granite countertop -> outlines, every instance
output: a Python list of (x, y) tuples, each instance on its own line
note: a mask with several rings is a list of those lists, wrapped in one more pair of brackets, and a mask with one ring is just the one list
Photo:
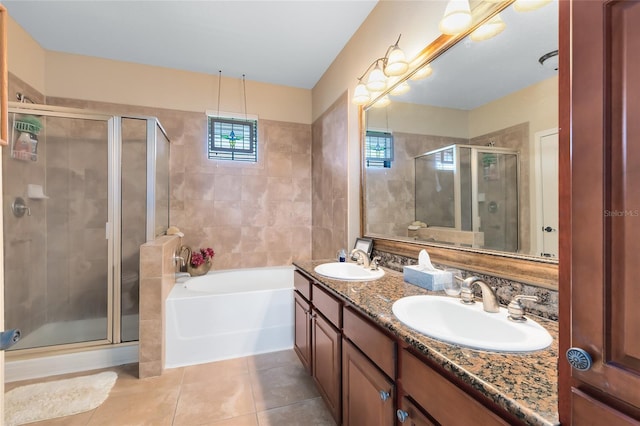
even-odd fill
[(500, 353), (469, 349), (430, 338), (404, 325), (392, 314), (392, 303), (405, 296), (425, 294), (445, 295), (443, 292), (432, 292), (405, 282), (402, 273), (384, 268), (385, 276), (377, 280), (368, 282), (332, 280), (314, 272), (314, 267), (328, 261), (293, 262), (295, 266), (304, 271), (336, 294), (345, 299), (361, 312), (411, 346), (416, 350), (483, 394), (528, 425), (559, 425), (557, 407), (558, 323), (529, 315), (549, 331), (553, 339), (551, 346), (544, 350), (527, 353)]

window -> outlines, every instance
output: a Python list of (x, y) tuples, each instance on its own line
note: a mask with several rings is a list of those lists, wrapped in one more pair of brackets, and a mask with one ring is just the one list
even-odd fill
[(257, 119), (241, 119), (225, 117), (208, 116), (208, 158), (210, 159), (253, 162), (257, 162)]
[(393, 136), (390, 132), (372, 131), (367, 131), (365, 138), (365, 161), (367, 167), (371, 167), (390, 168), (393, 160)]

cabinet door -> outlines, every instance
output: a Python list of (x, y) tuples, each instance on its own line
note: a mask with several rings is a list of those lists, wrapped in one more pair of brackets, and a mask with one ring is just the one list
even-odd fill
[(322, 316), (314, 312), (312, 315), (312, 365), (313, 363), (312, 373), (316, 384), (320, 392), (327, 404), (337, 424), (340, 424), (341, 408), (340, 401), (341, 403), (341, 339), (340, 332), (335, 328)]
[(343, 426), (388, 426), (395, 424), (394, 397), (395, 391), (393, 383), (367, 358), (354, 346), (347, 340), (343, 338)]
[(311, 330), (310, 315), (311, 315), (309, 303), (296, 292), (294, 292), (294, 314), (295, 318), (294, 349), (307, 371), (311, 374)]
[(400, 403), (400, 406), (397, 412), (398, 421), (404, 426), (437, 426), (437, 424), (424, 414), (421, 411), (413, 402), (406, 397), (403, 397)]
[[(560, 204), (562, 208), (570, 208), (568, 241), (560, 257), (560, 268), (571, 268), (561, 274), (560, 292), (571, 291), (571, 308), (560, 321), (571, 319), (570, 342), (566, 345), (585, 350), (593, 360), (591, 368), (585, 371), (573, 368), (571, 372), (573, 392), (563, 388), (562, 395), (571, 401), (572, 410), (587, 403), (588, 399), (576, 397), (583, 393), (640, 420), (640, 287), (640, 189), (640, 95), (640, 1), (573, 1), (570, 13), (573, 31), (571, 39), (571, 80), (570, 105), (571, 129), (565, 131), (572, 145), (564, 158), (571, 158), (570, 179), (564, 181), (565, 188), (570, 188), (570, 200)], [(590, 417), (591, 424), (606, 424), (606, 417), (596, 418)]]

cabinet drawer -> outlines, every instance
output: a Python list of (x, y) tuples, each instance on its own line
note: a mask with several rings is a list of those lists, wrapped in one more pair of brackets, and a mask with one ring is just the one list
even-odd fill
[(307, 278), (297, 270), (294, 273), (294, 288), (305, 298), (309, 301), (311, 298), (311, 283), (308, 278)]
[(455, 424), (507, 425), (508, 423), (431, 368), (409, 352), (404, 349), (401, 353), (401, 364), (400, 379), (405, 393), (409, 395), (427, 412), (439, 423), (444, 425)]
[(343, 315), (343, 334), (350, 340), (378, 366), (383, 371), (391, 378), (395, 380), (395, 362), (396, 346), (395, 342), (367, 320), (361, 317), (350, 308), (345, 308)]
[(342, 327), (341, 314), (341, 304), (339, 300), (317, 285), (314, 285), (313, 292), (313, 304), (314, 308), (329, 320), (333, 325), (339, 329)]

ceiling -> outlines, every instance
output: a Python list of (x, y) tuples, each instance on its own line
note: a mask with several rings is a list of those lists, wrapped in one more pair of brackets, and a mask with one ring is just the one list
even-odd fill
[(267, 83), (310, 89), (315, 85), (376, 4), (376, 0), (340, 1), (323, 0), (261, 1), (220, 1), (208, 0), (192, 1), (162, 0), (114, 1), (7, 0), (2, 2), (11, 17), (45, 49), (49, 50), (217, 75), (220, 69), (223, 76), (237, 78), (245, 74), (247, 79)]
[(407, 94), (392, 99), (404, 102), (467, 110), (471, 110), (524, 88), (557, 75), (557, 71), (542, 66), (538, 61), (540, 57), (549, 52), (558, 49), (558, 2), (554, 1), (539, 9), (527, 12), (517, 12), (510, 6), (500, 13), (506, 25), (505, 31), (490, 39), (476, 42), (466, 38), (432, 62), (433, 74), (428, 78), (422, 80), (409, 82), (411, 89)]

